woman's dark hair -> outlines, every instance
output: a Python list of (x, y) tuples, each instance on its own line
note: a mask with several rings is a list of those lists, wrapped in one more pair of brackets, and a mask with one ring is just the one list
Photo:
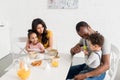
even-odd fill
[(80, 21), (82, 22), (77, 23), (76, 27), (76, 31), (79, 32), (80, 31), (80, 27), (89, 27), (88, 23), (84, 21)]
[(91, 34), (88, 38), (88, 39), (93, 45), (97, 45), (96, 44), (100, 46), (101, 48), (103, 46), (104, 42), (104, 37), (99, 33), (98, 32)]
[[(37, 27), (40, 23), (44, 28), (44, 30), (42, 34), (41, 33), (42, 37), (42, 40), (41, 40), (43, 44), (46, 44), (48, 40), (47, 35), (47, 28), (45, 23), (42, 19), (38, 18), (37, 18), (33, 20), (32, 23), (32, 30), (33, 30), (39, 34), (37, 31)], [(38, 38), (40, 38), (39, 35)]]
[(30, 35), (34, 33), (38, 36), (36, 32), (31, 29), (29, 29), (28, 32), (28, 37), (30, 40)]

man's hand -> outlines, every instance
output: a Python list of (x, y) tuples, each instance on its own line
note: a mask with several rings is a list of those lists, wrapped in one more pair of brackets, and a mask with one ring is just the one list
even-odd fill
[(73, 55), (80, 52), (81, 50), (81, 48), (79, 44), (78, 43), (75, 47), (71, 48), (71, 52)]
[(88, 77), (84, 74), (78, 74), (80, 75), (76, 75), (74, 78), (74, 80), (83, 80)]

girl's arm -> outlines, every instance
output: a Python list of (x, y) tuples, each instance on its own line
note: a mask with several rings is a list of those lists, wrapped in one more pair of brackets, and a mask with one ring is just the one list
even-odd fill
[(26, 51), (30, 52), (30, 45), (29, 47), (30, 43), (29, 45), (29, 40), (27, 40), (26, 45), (25, 47)]

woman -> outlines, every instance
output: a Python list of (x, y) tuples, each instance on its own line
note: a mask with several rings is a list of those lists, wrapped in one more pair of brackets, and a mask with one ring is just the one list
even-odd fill
[[(32, 30), (36, 32), (38, 34), (38, 38), (39, 42), (41, 42), (43, 45), (45, 49), (51, 49), (53, 45), (53, 36), (51, 31), (49, 29), (48, 31), (45, 23), (42, 19), (38, 18), (37, 18), (33, 20), (32, 23)], [(29, 43), (27, 40), (26, 48), (26, 50), (28, 46), (29, 48)]]

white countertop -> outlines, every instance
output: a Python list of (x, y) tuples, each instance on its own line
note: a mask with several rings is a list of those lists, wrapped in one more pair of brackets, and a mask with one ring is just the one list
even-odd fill
[[(32, 67), (31, 69), (31, 73), (29, 78), (27, 79), (30, 80), (65, 80), (68, 72), (71, 65), (71, 55), (70, 54), (66, 54), (60, 53), (59, 56), (60, 54), (59, 65), (58, 67), (53, 67), (49, 65), (48, 67), (43, 65), (42, 67), (42, 65), (39, 67)], [(16, 69), (14, 68), (11, 69), (4, 75), (0, 78), (0, 80), (19, 80), (19, 79), (17, 75)]]

